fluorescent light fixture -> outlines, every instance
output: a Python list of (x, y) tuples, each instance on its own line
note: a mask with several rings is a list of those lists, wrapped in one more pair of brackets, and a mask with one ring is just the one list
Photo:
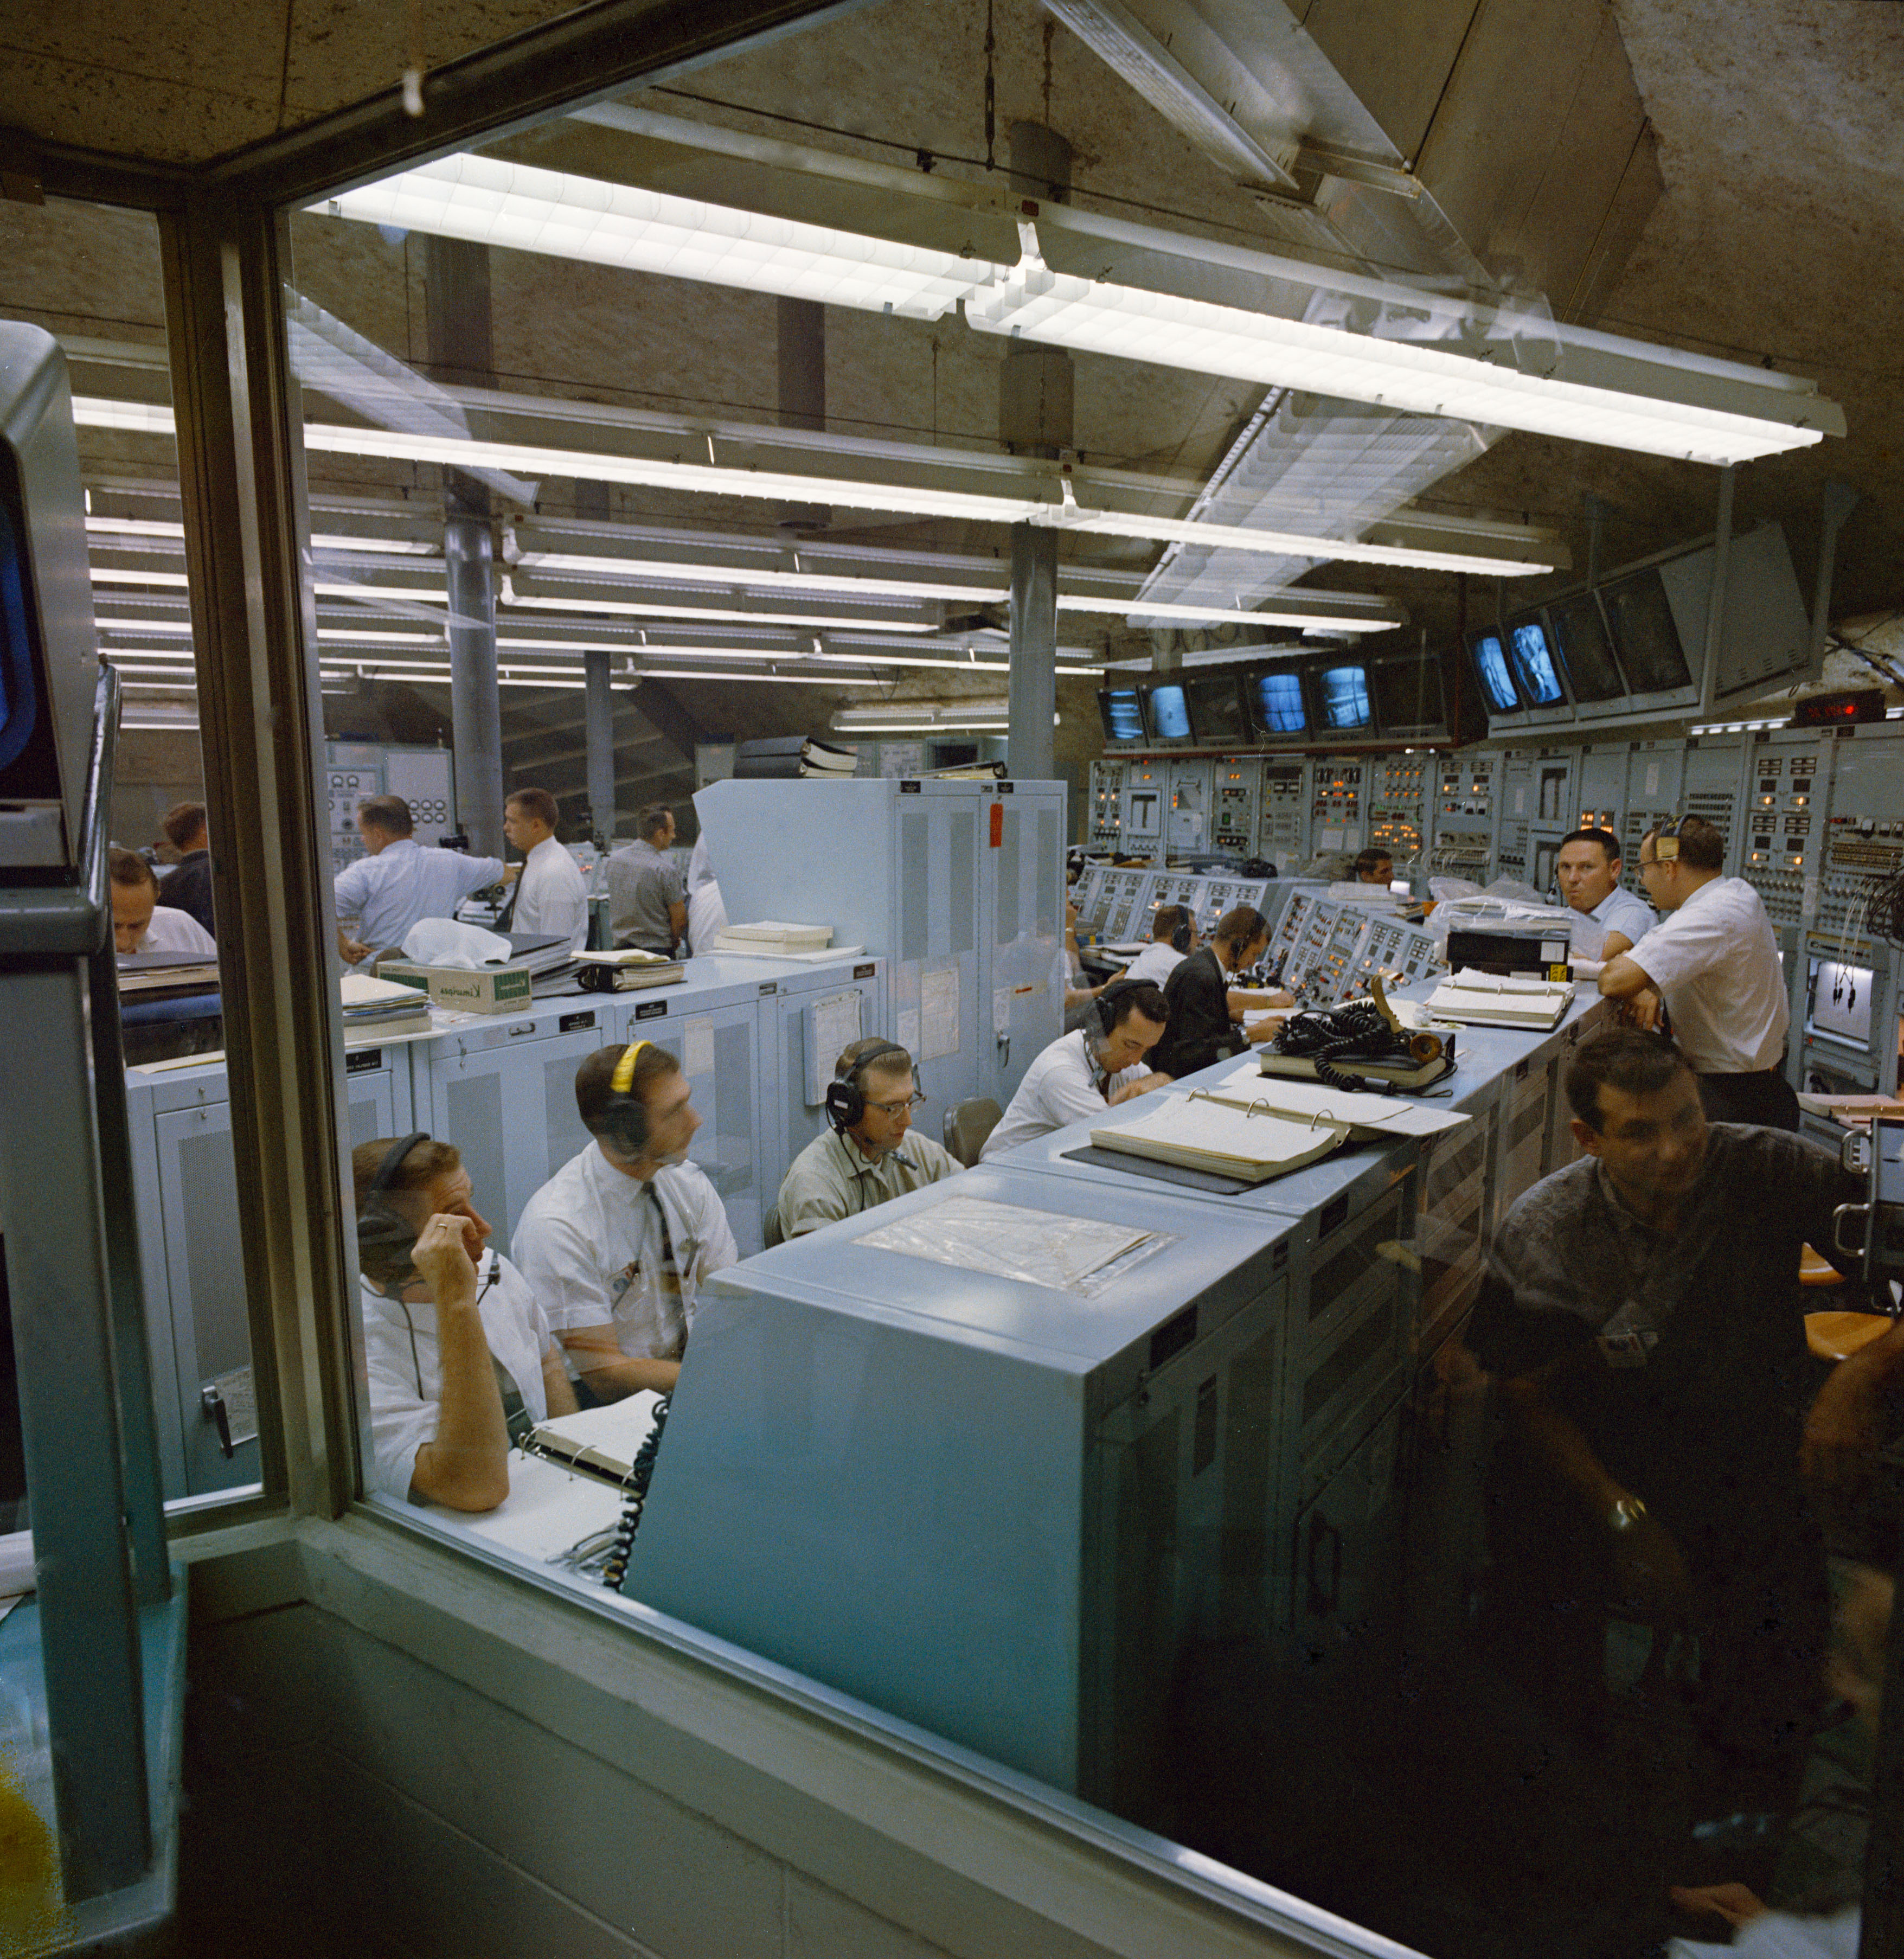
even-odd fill
[(1633, 357), (1597, 359), (1561, 344), (1555, 365), (1609, 376), (1592, 383), (1501, 366), (1486, 357), (1054, 271), (1042, 263), (1033, 226), (1020, 224), (1023, 256), (992, 286), (966, 300), (967, 324), (998, 335), (1425, 414), (1722, 465), (1814, 445), (1826, 433), (1843, 434), (1844, 418), (1835, 405), (1789, 377), (1739, 368), (1736, 381), (1712, 373), (1711, 363), (1677, 371), (1677, 398), (1608, 383), (1621, 371), (1640, 384), (1662, 383), (1662, 368)]
[(660, 583), (709, 583), (735, 590), (789, 590), (828, 594), (846, 591), (872, 599), (939, 600), (973, 605), (1008, 603), (1009, 586), (981, 586), (925, 579), (900, 579), (791, 571), (766, 567), (752, 567), (566, 553), (523, 551), (513, 564), (522, 570), (626, 578), (633, 576)]
[[(1509, 577), (1538, 575), (1560, 567), (1538, 554), (1523, 559), (1343, 539), (1103, 509), (1078, 503), (1064, 481), (1058, 498), (1011, 497), (909, 483), (881, 484), (687, 461), (547, 448), (540, 446), (310, 423), (303, 430), (306, 449), (464, 468), (498, 468), (527, 478), (608, 482), (767, 502), (823, 503), (848, 509), (1006, 525), (1021, 522), (1067, 532), (1232, 549), (1277, 556)], [(172, 411), (75, 396), (74, 419), (82, 426), (142, 428), (170, 433)]]
[[(951, 732), (1007, 732), (1009, 724), (1008, 703), (996, 700), (976, 699), (969, 701), (919, 700), (840, 708), (834, 713), (830, 723), (834, 732), (865, 735)], [(1058, 725), (1059, 717), (1054, 713), (1053, 725)]]
[(868, 630), (928, 634), (939, 630), (936, 621), (929, 620), (887, 619), (730, 609), (638, 600), (576, 598), (516, 592), (506, 601), (505, 610), (540, 609), (598, 614), (644, 616), (733, 624), (781, 624), (820, 629)]
[(90, 568), (90, 578), (94, 584), (123, 584), (184, 588), (187, 583), (187, 575), (183, 573), (94, 566)]
[(440, 159), (309, 207), (313, 212), (503, 247), (927, 320), (941, 319), (961, 298), (995, 276), (996, 267), (976, 259), (693, 201), (608, 182), (467, 153)]

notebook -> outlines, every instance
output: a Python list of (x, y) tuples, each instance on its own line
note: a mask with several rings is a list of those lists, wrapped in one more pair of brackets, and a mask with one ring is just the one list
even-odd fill
[(1350, 1138), (1350, 1124), (1318, 1115), (1302, 1119), (1281, 1114), (1265, 1102), (1249, 1105), (1216, 1099), (1201, 1090), (1185, 1096), (1167, 1096), (1160, 1105), (1131, 1122), (1093, 1127), (1091, 1141), (1098, 1147), (1252, 1183), (1260, 1183), (1313, 1162)]
[(1497, 976), (1465, 968), (1440, 984), (1426, 1003), (1430, 1015), (1462, 1024), (1503, 1025), (1547, 1031), (1555, 1027), (1574, 1001), (1572, 983)]

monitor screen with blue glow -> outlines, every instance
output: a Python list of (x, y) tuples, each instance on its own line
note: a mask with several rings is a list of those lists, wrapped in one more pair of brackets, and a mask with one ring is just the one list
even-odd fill
[(1322, 726), (1331, 731), (1348, 731), (1370, 727), (1372, 719), (1366, 667), (1358, 664), (1322, 667), (1318, 672)]
[(1307, 716), (1299, 672), (1291, 668), (1278, 668), (1258, 673), (1249, 683), (1252, 713), (1258, 729), (1265, 735), (1306, 733)]
[(1233, 672), (1187, 679), (1184, 684), (1193, 726), (1198, 745), (1218, 745), (1249, 739), (1248, 722), (1238, 675)]
[(1100, 689), (1098, 697), (1105, 741), (1121, 744), (1142, 744), (1147, 738), (1139, 691), (1134, 687)]
[(1490, 630), (1477, 635), (1472, 642), (1473, 657), (1490, 712), (1497, 714), (1518, 711), (1522, 705), (1509, 668), (1501, 634)]
[(1192, 738), (1188, 711), (1182, 685), (1173, 683), (1157, 684), (1148, 690), (1147, 704), (1152, 740), (1157, 742), (1188, 741)]
[(1562, 704), (1566, 698), (1544, 621), (1537, 614), (1510, 621), (1506, 629), (1508, 651), (1521, 692), (1530, 707)]

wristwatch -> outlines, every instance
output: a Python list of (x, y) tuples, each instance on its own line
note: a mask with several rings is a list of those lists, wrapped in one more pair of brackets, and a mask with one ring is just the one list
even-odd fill
[(1640, 1499), (1630, 1496), (1623, 1496), (1611, 1503), (1606, 1514), (1606, 1521), (1609, 1528), (1616, 1533), (1624, 1533), (1634, 1529), (1647, 1516), (1646, 1507)]

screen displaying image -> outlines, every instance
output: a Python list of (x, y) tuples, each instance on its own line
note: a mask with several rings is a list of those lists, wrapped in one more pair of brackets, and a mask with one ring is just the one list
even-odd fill
[(1257, 674), (1250, 683), (1252, 710), (1258, 727), (1265, 734), (1302, 733), (1307, 730), (1306, 712), (1299, 674), (1292, 668), (1278, 668)]
[(1537, 615), (1511, 621), (1506, 629), (1509, 655), (1522, 694), (1531, 706), (1541, 706), (1563, 703), (1565, 694), (1548, 642), (1545, 624)]
[(1477, 634), (1472, 643), (1473, 656), (1490, 711), (1498, 713), (1518, 711), (1522, 703), (1509, 670), (1501, 635), (1492, 632)]
[(1597, 703), (1622, 697), (1626, 691), (1615, 660), (1597, 597), (1587, 592), (1549, 606), (1548, 616), (1576, 703)]
[(1868, 1048), (1871, 1040), (1873, 977), (1872, 970), (1829, 960), (1810, 961), (1810, 995), (1806, 1030), (1849, 1042), (1861, 1048)]
[(1098, 697), (1105, 741), (1108, 742), (1142, 744), (1146, 738), (1141, 699), (1136, 687), (1100, 690)]
[(1361, 665), (1344, 665), (1320, 668), (1319, 680), (1322, 725), (1329, 730), (1353, 730), (1371, 725), (1372, 716), (1367, 668)]
[(1187, 680), (1184, 684), (1195, 738), (1199, 745), (1217, 745), (1249, 738), (1249, 732), (1243, 697), (1238, 676), (1233, 672)]
[(1692, 681), (1662, 579), (1656, 569), (1649, 569), (1601, 592), (1614, 644), (1633, 694), (1640, 695), (1689, 687)]
[(1442, 726), (1445, 721), (1439, 662), (1433, 654), (1415, 659), (1387, 661), (1376, 664), (1370, 670), (1376, 718), (1385, 732), (1394, 733), (1426, 730)]
[(1191, 738), (1191, 729), (1184, 689), (1181, 684), (1173, 683), (1154, 686), (1147, 691), (1147, 710), (1153, 741), (1188, 741)]

